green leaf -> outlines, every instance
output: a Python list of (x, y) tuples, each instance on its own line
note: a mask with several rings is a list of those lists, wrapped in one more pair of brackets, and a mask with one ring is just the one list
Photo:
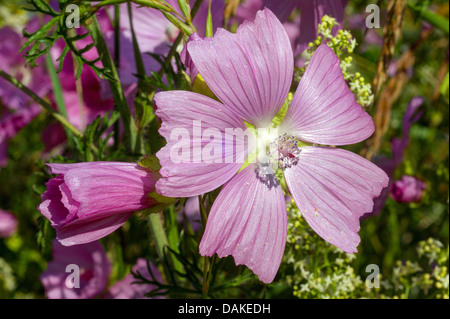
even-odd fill
[(158, 171), (162, 168), (161, 167), (159, 160), (155, 155), (151, 155), (144, 158), (142, 160), (138, 162), (138, 166), (139, 165), (143, 167), (148, 168), (154, 171)]
[(191, 14), (190, 7), (188, 1), (184, 0), (177, 0), (178, 2), (178, 4), (183, 14), (186, 19), (186, 21), (190, 22), (191, 20)]
[(208, 7), (208, 13), (207, 17), (206, 26), (205, 37), (212, 37), (213, 35), (213, 25), (212, 21), (211, 6), (211, 0), (209, 0)]
[(39, 28), (36, 32), (32, 33), (31, 34), (26, 32), (24, 28), (23, 33), (23, 35), (28, 38), (28, 39), (18, 52), (22, 52), (23, 50), (34, 42), (43, 37), (46, 36), (51, 29), (58, 21), (58, 17), (54, 17), (43, 26)]
[(422, 6), (420, 1), (414, 4), (411, 0), (407, 2), (408, 7), (421, 19), (426, 21), (435, 27), (442, 30), (443, 31), (448, 35), (449, 35), (449, 20), (442, 16), (433, 12), (426, 8)]

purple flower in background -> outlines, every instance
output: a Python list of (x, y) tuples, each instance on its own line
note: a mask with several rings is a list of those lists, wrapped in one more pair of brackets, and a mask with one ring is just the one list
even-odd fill
[[(257, 11), (265, 7), (269, 8), (283, 24), (289, 36), (295, 56), (301, 53), (308, 47), (308, 43), (314, 41), (317, 36), (318, 25), (325, 14), (335, 18), (340, 25), (335, 27), (332, 32), (334, 36), (342, 27), (344, 16), (344, 10), (347, 1), (343, 0), (250, 0), (246, 0), (237, 8), (236, 15), (239, 23), (246, 20), (253, 20)], [(292, 19), (294, 21), (287, 21), (292, 13), (296, 8), (300, 8), (300, 17)]]
[(393, 183), (390, 189), (390, 193), (395, 201), (403, 203), (418, 202), (422, 199), (423, 193), (425, 190), (427, 185), (423, 181), (419, 180), (412, 176), (408, 176), (404, 175), (401, 180), (398, 180)]
[[(136, 283), (137, 279), (130, 273), (125, 278), (120, 281), (115, 283), (107, 292), (104, 297), (106, 299), (146, 299), (145, 294), (155, 289), (155, 286), (148, 284)], [(145, 278), (152, 280), (152, 277), (148, 270), (147, 260), (140, 258), (132, 269), (133, 272), (141, 275)], [(157, 267), (150, 263), (150, 265), (154, 278), (160, 282), (162, 281), (162, 278)]]
[(3, 238), (8, 237), (15, 233), (17, 229), (18, 223), (18, 221), (16, 217), (11, 213), (7, 211), (0, 209), (0, 238)]
[[(88, 299), (96, 297), (103, 292), (107, 284), (111, 270), (111, 266), (105, 251), (100, 243), (96, 242), (70, 247), (62, 246), (58, 241), (53, 240), (53, 260), (48, 263), (47, 269), (40, 277), (41, 282), (45, 289), (47, 298), (52, 299)], [(77, 272), (79, 269), (79, 278)]]
[(383, 157), (377, 157), (373, 159), (373, 162), (383, 169), (389, 177), (389, 185), (383, 189), (380, 195), (374, 201), (374, 206), (372, 211), (364, 216), (364, 218), (378, 215), (384, 206), (394, 181), (394, 175), (397, 168), (402, 162), (404, 157), (404, 153), (409, 143), (409, 132), (412, 124), (418, 121), (424, 112), (419, 110), (420, 106), (424, 103), (424, 98), (419, 96), (411, 99), (402, 121), (402, 129), (403, 133), (402, 138), (394, 138), (391, 142), (391, 147), (393, 155), (393, 158)]
[[(31, 122), (40, 112), (40, 107), (23, 92), (2, 78), (0, 78), (0, 99), (4, 108), (0, 112), (0, 167), (7, 165), (7, 141), (15, 136), (20, 130)], [(18, 53), (23, 43), (23, 37), (10, 27), (2, 27), (0, 31), (0, 69), (8, 73), (16, 78), (31, 89), (40, 96), (45, 96), (51, 88), (51, 84), (43, 65), (33, 69), (25, 68), (25, 59)], [(34, 23), (33, 19), (30, 24)]]
[(109, 234), (118, 228), (136, 211), (148, 208), (155, 204), (155, 200), (148, 196), (154, 189), (158, 174), (134, 163), (110, 162), (88, 162), (72, 164), (46, 164), (51, 168), (52, 174), (60, 174), (46, 182), (47, 190), (41, 195), (42, 202), (37, 209), (51, 222), (52, 227), (56, 230), (57, 238), (63, 245), (68, 246), (82, 244), (97, 240)]
[(317, 144), (346, 145), (360, 142), (373, 134), (374, 127), (372, 119), (355, 100), (343, 77), (338, 58), (328, 46), (322, 44), (315, 52), (297, 89), (284, 120), (278, 130), (279, 135), (266, 141), (271, 150), (268, 163), (258, 162), (250, 164), (240, 171), (242, 164), (237, 160), (231, 163), (201, 161), (192, 163), (190, 154), (183, 154), (185, 162), (172, 162), (171, 152), (177, 142), (170, 138), (174, 129), (185, 129), (193, 136), (193, 121), (202, 120), (204, 130), (210, 128), (223, 132), (230, 128), (246, 130), (245, 121), (259, 128), (268, 128), (287, 98), (293, 75), (293, 54), (286, 31), (272, 12), (266, 9), (257, 13), (255, 21), (243, 23), (234, 34), (219, 28), (214, 37), (188, 42), (188, 51), (200, 74), (220, 102), (195, 93), (182, 91), (161, 92), (156, 94), (157, 115), (163, 121), (159, 132), (169, 143), (156, 154), (161, 164), (161, 178), (156, 185), (158, 193), (171, 197), (189, 197), (209, 192), (224, 184), (209, 213), (206, 229), (199, 247), (201, 255), (233, 256), (237, 264), (245, 264), (264, 282), (269, 283), (274, 279), (280, 264), (286, 242), (287, 222), (285, 196), (275, 175), (266, 173), (267, 169), (281, 168), (291, 194), (309, 225), (325, 240), (347, 252), (355, 252), (360, 240), (358, 235), (360, 216), (372, 210), (373, 200), (388, 183), (388, 178), (382, 170), (367, 160), (346, 150), (329, 147), (299, 146), (301, 141)]
[[(348, 27), (352, 30), (363, 32), (364, 38), (359, 49), (360, 52), (365, 52), (372, 46), (381, 48), (383, 44), (383, 39), (382, 34), (379, 33), (380, 30), (376, 28), (372, 28), (368, 29), (366, 25), (366, 20), (368, 13), (362, 14), (356, 14), (349, 16), (348, 21)], [(382, 18), (386, 16), (386, 13), (380, 15)], [(385, 21), (381, 21), (381, 25), (385, 25)], [(389, 67), (391, 68), (392, 62)]]
[(199, 201), (198, 197), (191, 197), (186, 200), (185, 206), (178, 216), (178, 221), (184, 225), (185, 228), (189, 223), (191, 226), (193, 231), (196, 232), (201, 228), (201, 217), (200, 212)]
[(41, 108), (35, 104), (31, 104), (28, 106), (20, 107), (15, 110), (8, 110), (6, 107), (0, 117), (0, 168), (7, 165), (7, 141), (15, 137), (18, 132), (27, 125), (41, 112)]

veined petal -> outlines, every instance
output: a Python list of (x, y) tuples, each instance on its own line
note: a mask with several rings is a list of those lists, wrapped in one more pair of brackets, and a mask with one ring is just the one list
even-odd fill
[[(247, 130), (244, 122), (240, 119), (224, 105), (210, 98), (196, 93), (184, 91), (173, 91), (169, 92), (160, 92), (155, 95), (155, 100), (157, 107), (156, 114), (162, 121), (159, 133), (166, 138), (168, 144), (157, 153), (162, 167), (160, 171), (161, 177), (156, 184), (156, 188), (159, 194), (171, 197), (187, 197), (199, 195), (213, 190), (224, 184), (237, 173), (243, 163), (235, 160), (227, 162), (226, 158), (229, 154), (234, 157), (237, 150), (234, 144), (227, 143), (224, 138), (226, 129), (236, 129)], [(209, 136), (202, 137), (208, 133), (207, 129), (215, 132), (220, 136), (212, 142), (221, 147), (221, 154), (214, 154), (217, 160), (209, 163), (204, 160), (203, 152), (206, 142), (210, 142)], [(175, 147), (183, 147), (180, 161), (174, 161), (173, 154)], [(176, 132), (185, 131), (188, 138), (179, 140)]]
[(284, 250), (287, 231), (287, 221), (285, 201), (281, 186), (268, 187), (258, 179), (255, 170), (255, 165), (249, 165), (228, 183), (224, 187), (215, 201), (209, 214), (206, 229), (199, 247), (201, 255), (212, 256), (215, 252), (220, 257), (232, 255), (237, 265), (243, 264), (250, 268), (264, 283), (270, 283), (274, 278), (278, 270)]
[(77, 168), (73, 168), (64, 174), (64, 181), (71, 193), (73, 200), (79, 203), (77, 214), (78, 218), (82, 218), (94, 214), (96, 218), (110, 216), (114, 214), (126, 213), (144, 209), (151, 205), (153, 200), (147, 195), (154, 190), (155, 181), (151, 176), (152, 172), (138, 166), (134, 163), (130, 163), (126, 167), (116, 166), (112, 169), (105, 165), (94, 165)]
[(374, 125), (372, 119), (355, 100), (354, 96), (345, 82), (339, 63), (338, 57), (327, 45), (323, 44), (315, 52), (300, 82), (290, 106), (281, 127), (284, 132), (288, 132), (302, 140), (307, 142), (330, 145), (344, 145), (357, 143), (369, 137), (374, 132)]
[(389, 180), (385, 172), (369, 161), (351, 152), (340, 149), (325, 147), (303, 147), (297, 165), (285, 170), (285, 178), (290, 191), (300, 211), (308, 223), (314, 230), (318, 234), (327, 241), (346, 252), (351, 253), (356, 252), (360, 239), (358, 233), (360, 228), (359, 219), (363, 214), (372, 211), (374, 198), (378, 196), (383, 188), (387, 185)]
[(62, 245), (69, 246), (89, 243), (102, 238), (113, 232), (120, 227), (131, 217), (132, 213), (126, 213), (122, 214), (118, 214), (102, 218), (98, 218), (98, 216), (89, 216), (85, 218), (78, 219), (61, 227), (57, 227), (56, 230), (57, 238)]
[(243, 23), (234, 34), (219, 28), (214, 37), (188, 43), (188, 50), (194, 63), (207, 84), (217, 97), (243, 119), (258, 127), (267, 127), (286, 99), (292, 79), (293, 71), (293, 55), (289, 39), (281, 23), (270, 10), (266, 9), (258, 12), (254, 22)]

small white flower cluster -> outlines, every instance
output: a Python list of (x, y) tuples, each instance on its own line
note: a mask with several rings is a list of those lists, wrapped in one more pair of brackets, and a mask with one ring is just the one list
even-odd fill
[(363, 282), (358, 274), (357, 276), (350, 264), (355, 257), (355, 255), (344, 253), (339, 249), (323, 241), (319, 236), (312, 232), (305, 222), (300, 211), (296, 206), (292, 199), (287, 205), (288, 222), (287, 245), (284, 256), (284, 262), (287, 267), (292, 270), (291, 274), (287, 275), (285, 279), (292, 288), (292, 292), (295, 297), (302, 298), (326, 298), (335, 299), (352, 297), (356, 291), (360, 291), (363, 286)]
[(286, 202), (288, 221), (287, 242), (282, 264), (285, 282), (291, 287), (293, 296), (300, 298), (329, 298), (333, 299), (346, 298), (390, 298), (397, 299), (422, 297), (449, 299), (449, 283), (448, 264), (449, 248), (445, 249), (443, 244), (438, 240), (432, 238), (418, 243), (416, 261), (397, 261), (388, 275), (384, 277), (379, 273), (380, 288), (371, 288), (367, 286), (361, 276), (357, 274), (353, 265), (356, 255), (345, 253), (339, 249), (327, 243), (311, 230), (293, 200)]
[(13, 291), (16, 287), (16, 283), (15, 278), (13, 274), (13, 270), (9, 264), (2, 258), (0, 256), (0, 297), (2, 294), (2, 289), (6, 289), (8, 291)]
[(338, 24), (334, 18), (324, 15), (318, 27), (318, 35), (315, 41), (309, 43), (306, 52), (308, 62), (317, 48), (323, 43), (326, 43), (336, 54), (340, 60), (340, 66), (345, 79), (349, 85), (351, 91), (355, 94), (356, 100), (362, 107), (366, 107), (372, 103), (374, 96), (372, 93), (371, 85), (365, 82), (365, 80), (358, 71), (354, 73), (349, 70), (353, 69), (353, 60), (352, 56), (347, 54), (352, 54), (357, 44), (350, 32), (346, 30), (339, 30), (336, 36), (332, 36), (332, 29)]

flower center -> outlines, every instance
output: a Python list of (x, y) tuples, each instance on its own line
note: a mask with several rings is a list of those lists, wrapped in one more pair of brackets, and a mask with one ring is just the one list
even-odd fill
[(289, 136), (285, 133), (279, 136), (268, 145), (268, 149), (262, 162), (260, 159), (257, 163), (255, 171), (258, 179), (269, 188), (280, 185), (280, 183), (277, 177), (277, 173), (281, 173), (282, 170), (289, 168), (298, 164), (299, 157), (302, 149), (298, 146), (299, 142), (295, 137)]
[(280, 136), (274, 141), (270, 143), (269, 162), (276, 164), (279, 168), (284, 169), (294, 166), (298, 163), (298, 159), (301, 152), (301, 150), (297, 143), (299, 142), (294, 136), (289, 136), (285, 133)]

